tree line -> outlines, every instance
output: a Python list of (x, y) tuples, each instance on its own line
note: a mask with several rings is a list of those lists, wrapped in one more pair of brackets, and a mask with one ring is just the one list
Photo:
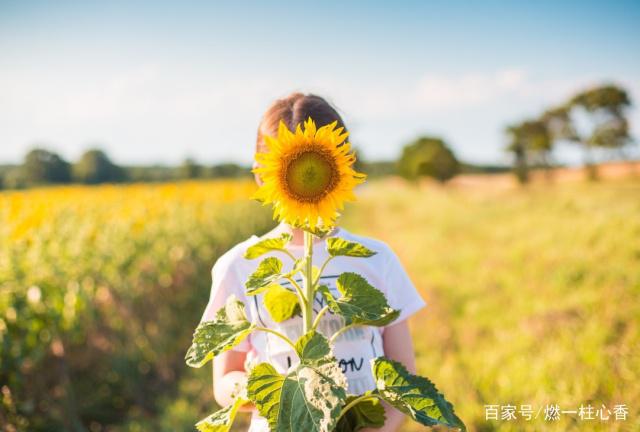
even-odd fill
[(80, 183), (85, 184), (115, 183), (124, 182), (146, 182), (204, 178), (234, 178), (250, 175), (250, 168), (233, 163), (225, 163), (208, 166), (196, 163), (193, 159), (187, 158), (178, 166), (153, 165), (149, 166), (121, 166), (114, 163), (102, 149), (91, 149), (84, 152), (78, 160), (72, 163), (66, 160), (55, 152), (42, 148), (35, 148), (27, 153), (20, 165), (0, 167), (0, 185), (5, 188), (14, 189), (50, 184)]
[(509, 140), (506, 150), (514, 155), (513, 169), (519, 181), (525, 184), (529, 179), (529, 171), (531, 167), (544, 167), (550, 177), (553, 164), (552, 153), (557, 146), (566, 144), (581, 147), (584, 166), (589, 179), (597, 179), (598, 175), (595, 153), (598, 151), (608, 153), (615, 152), (625, 160), (624, 149), (634, 142), (630, 134), (627, 113), (631, 101), (627, 91), (617, 85), (605, 84), (585, 89), (562, 103), (547, 109), (538, 116), (508, 126), (505, 131)]
[[(55, 152), (42, 148), (35, 148), (27, 153), (20, 165), (12, 165), (0, 166), (0, 185), (7, 189), (16, 189), (53, 184), (64, 184), (71, 183), (92, 184), (130, 182), (156, 182), (186, 179), (238, 178), (243, 177), (248, 178), (252, 176), (250, 167), (232, 163), (226, 163), (207, 166), (198, 163), (189, 157), (177, 166), (158, 165), (146, 166), (121, 166), (114, 163), (102, 149), (89, 149), (76, 161), (71, 163)], [(478, 166), (459, 162), (451, 149), (442, 139), (435, 137), (421, 137), (405, 146), (399, 159), (394, 161), (367, 161), (362, 156), (362, 152), (356, 149), (358, 156), (356, 170), (367, 173), (371, 177), (381, 177), (391, 175), (400, 175), (413, 181), (422, 176), (429, 176), (441, 182), (445, 182), (460, 172), (489, 172), (504, 171), (506, 167), (496, 166)]]

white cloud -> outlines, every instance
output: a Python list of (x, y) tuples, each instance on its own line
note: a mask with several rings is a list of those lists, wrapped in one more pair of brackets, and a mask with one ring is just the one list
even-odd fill
[(439, 109), (456, 110), (456, 109), (477, 107), (505, 96), (522, 93), (527, 84), (527, 73), (521, 69), (512, 68), (502, 70), (489, 74), (471, 73), (457, 76), (439, 75), (426, 75), (418, 82), (415, 97), (417, 107), (428, 110)]

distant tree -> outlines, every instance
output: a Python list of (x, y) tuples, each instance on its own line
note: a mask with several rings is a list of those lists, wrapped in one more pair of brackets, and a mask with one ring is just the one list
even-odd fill
[(529, 166), (527, 146), (526, 141), (521, 132), (519, 125), (516, 125), (507, 127), (506, 132), (509, 138), (508, 144), (506, 148), (507, 151), (513, 153), (514, 157), (513, 167), (514, 173), (521, 184), (526, 184), (529, 180)]
[(386, 176), (398, 174), (398, 163), (393, 161), (365, 161), (362, 168), (357, 171), (364, 172), (368, 178), (373, 178)]
[(413, 142), (405, 146), (398, 162), (398, 170), (401, 175), (408, 179), (416, 179), (422, 176), (429, 176), (441, 182), (446, 182), (457, 174), (460, 168), (460, 164), (452, 151), (445, 143), (442, 139), (433, 137), (421, 137)]
[(571, 106), (567, 104), (567, 105), (556, 106), (547, 110), (541, 115), (540, 120), (544, 122), (551, 139), (555, 142), (569, 141), (572, 142), (579, 140), (579, 138), (571, 117)]
[(547, 126), (546, 122), (542, 120), (527, 120), (507, 128), (507, 133), (510, 139), (507, 150), (514, 154), (514, 168), (516, 175), (521, 183), (526, 183), (528, 180), (528, 170), (530, 165), (542, 166), (545, 170), (548, 179), (551, 179), (551, 153), (553, 149), (553, 140)]
[(211, 166), (208, 170), (208, 176), (215, 178), (230, 178), (247, 177), (251, 176), (251, 172), (250, 168), (241, 166), (237, 164), (233, 163), (224, 163)]
[(85, 152), (77, 162), (73, 165), (73, 175), (76, 180), (83, 183), (91, 184), (95, 184), (107, 182), (116, 182), (124, 180), (124, 172), (119, 166), (115, 165), (103, 151), (98, 149), (90, 149)]
[(29, 184), (64, 183), (71, 181), (71, 165), (57, 154), (41, 148), (35, 148), (26, 154), (22, 167), (22, 174), (25, 180)]
[(157, 165), (141, 166), (129, 166), (123, 167), (126, 179), (135, 182), (152, 182), (171, 181), (179, 178), (179, 167), (161, 165), (155, 164)]
[(598, 177), (597, 168), (594, 162), (592, 152), (593, 148), (622, 150), (625, 146), (632, 142), (629, 132), (629, 126), (625, 111), (631, 104), (629, 96), (625, 89), (612, 85), (603, 85), (582, 91), (573, 97), (569, 102), (572, 112), (581, 111), (585, 114), (591, 124), (590, 130), (581, 134), (576, 133), (575, 141), (580, 143), (584, 150), (584, 159), (589, 178), (594, 179)]
[(12, 168), (5, 171), (3, 175), (3, 187), (7, 189), (21, 189), (29, 186), (29, 182), (25, 174), (25, 170), (22, 166), (18, 166)]
[(203, 173), (203, 167), (195, 162), (195, 160), (191, 158), (186, 158), (183, 162), (178, 169), (178, 178), (191, 179), (202, 177)]

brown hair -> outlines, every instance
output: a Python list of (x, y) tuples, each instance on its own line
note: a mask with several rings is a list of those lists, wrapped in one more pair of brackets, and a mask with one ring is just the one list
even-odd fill
[(256, 145), (256, 151), (261, 152), (265, 151), (264, 144), (264, 136), (276, 136), (281, 119), (286, 125), (292, 131), (311, 116), (318, 128), (336, 121), (339, 127), (344, 127), (343, 121), (336, 109), (327, 102), (324, 98), (311, 94), (293, 93), (284, 98), (276, 100), (267, 110), (263, 116), (258, 129)]

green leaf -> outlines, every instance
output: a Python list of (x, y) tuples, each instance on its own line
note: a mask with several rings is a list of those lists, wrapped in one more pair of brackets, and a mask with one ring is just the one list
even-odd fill
[(279, 323), (288, 320), (301, 311), (297, 295), (293, 292), (285, 288), (278, 284), (271, 284), (266, 287), (266, 292), (264, 296), (264, 303), (265, 307), (274, 321)]
[(239, 397), (234, 400), (233, 403), (222, 409), (210, 415), (196, 424), (196, 428), (201, 432), (229, 432), (234, 421), (238, 410), (244, 404), (249, 400)]
[(376, 253), (359, 243), (350, 241), (336, 237), (330, 237), (326, 241), (327, 250), (330, 256), (368, 257), (375, 255)]
[(267, 363), (260, 363), (253, 368), (250, 373), (247, 382), (247, 393), (248, 397), (256, 406), (261, 415), (267, 419), (269, 423), (271, 431), (277, 430), (278, 420), (280, 409), (283, 385), (286, 378), (277, 372), (274, 367)]
[(326, 299), (330, 309), (335, 313), (342, 315), (345, 319), (345, 325), (356, 324), (376, 326), (384, 326), (395, 320), (399, 316), (399, 311), (393, 309), (389, 306), (383, 293), (369, 284), (366, 279), (355, 273), (347, 272), (341, 274), (336, 283), (338, 289), (342, 296), (336, 300), (326, 286), (320, 286), (319, 290)]
[(262, 363), (256, 366), (250, 373), (247, 384), (247, 391), (249, 399), (255, 404), (260, 414), (268, 420), (271, 431), (278, 432), (328, 432), (332, 431), (345, 400), (346, 380), (334, 358), (330, 357), (332, 360), (312, 366), (302, 363), (286, 375), (280, 375), (269, 363)]
[[(339, 421), (335, 431), (338, 432), (355, 432), (364, 428), (381, 428), (384, 424), (386, 419), (385, 410), (377, 397), (360, 401), (346, 412)], [(349, 395), (344, 403), (347, 404), (359, 396)], [(366, 394), (372, 392), (366, 392)]]
[(328, 341), (321, 333), (312, 330), (301, 336), (295, 344), (296, 350), (299, 356), (301, 363), (308, 364), (315, 364), (321, 362), (330, 361), (334, 360), (331, 353), (331, 348)]
[(245, 251), (244, 257), (247, 259), (254, 259), (266, 253), (274, 251), (286, 251), (285, 246), (291, 241), (292, 235), (288, 233), (282, 233), (280, 237), (275, 238), (271, 238), (262, 240), (251, 246)]
[(426, 426), (443, 425), (452, 428), (458, 428), (465, 432), (465, 425), (455, 414), (453, 405), (440, 393), (432, 382), (426, 378), (414, 375), (408, 372), (402, 364), (383, 357), (379, 357), (372, 360), (372, 370), (379, 394), (383, 399), (399, 410), (410, 416), (416, 421)]
[(211, 321), (206, 321), (199, 324), (194, 333), (192, 344), (185, 357), (187, 365), (198, 368), (205, 364), (215, 356), (230, 349), (238, 344), (253, 330), (253, 326), (247, 319), (244, 309), (244, 304), (233, 295), (228, 298), (224, 307), (217, 311), (215, 319)]
[(260, 262), (260, 263), (255, 271), (249, 277), (245, 284), (247, 291), (247, 295), (255, 295), (263, 291), (269, 285), (279, 280), (282, 276), (281, 272), (282, 270), (282, 263), (277, 257), (269, 257)]

